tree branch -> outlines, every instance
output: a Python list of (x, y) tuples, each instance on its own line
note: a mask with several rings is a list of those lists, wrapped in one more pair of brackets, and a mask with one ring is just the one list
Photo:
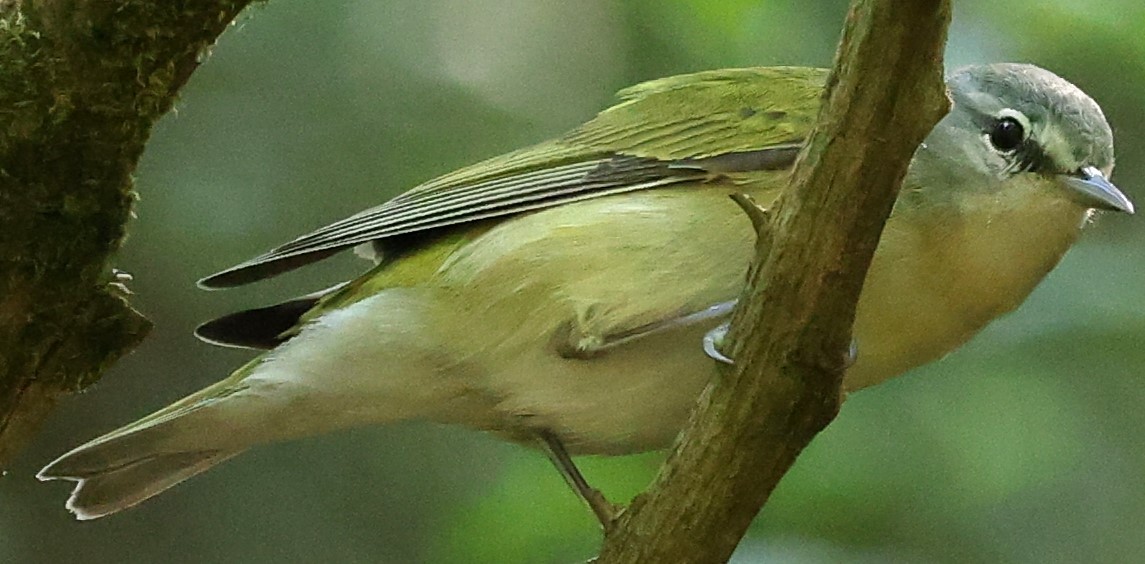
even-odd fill
[(737, 364), (707, 389), (680, 439), (650, 489), (636, 499), (606, 536), (599, 562), (725, 562), (776, 485), (808, 442), (833, 419), (842, 401), (841, 387), (857, 300), (877, 242), (915, 149), (949, 108), (942, 79), (942, 55), (950, 13), (948, 0), (856, 0), (848, 17), (817, 125), (793, 172), (789, 186), (773, 211), (753, 220), (762, 224), (755, 262), (749, 273), (749, 284), (735, 312), (729, 337)]
[(62, 394), (77, 391), (96, 381), (107, 366), (136, 346), (148, 332), (150, 323), (126, 304), (124, 287), (108, 264), (123, 240), (134, 199), (132, 174), (154, 123), (171, 108), (177, 94), (218, 36), (251, 0), (156, 1), (152, 0), (47, 0), (36, 2), (0, 0), (0, 226), (0, 426), (0, 467), (8, 463)]

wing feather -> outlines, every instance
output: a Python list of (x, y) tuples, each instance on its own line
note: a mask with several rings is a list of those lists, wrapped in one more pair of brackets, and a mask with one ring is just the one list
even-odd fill
[(590, 198), (707, 179), (728, 172), (785, 168), (791, 164), (814, 119), (827, 72), (815, 68), (754, 68), (702, 72), (648, 82), (619, 92), (622, 102), (556, 140), (500, 156), (431, 180), (389, 201), (302, 236), (272, 250), (200, 281), (203, 288), (223, 288), (256, 281), (327, 257), (342, 250), (376, 240), (535, 210)]
[(204, 279), (199, 284), (208, 288), (229, 287), (255, 281), (282, 272), (281, 267), (296, 268), (307, 263), (310, 257), (318, 260), (340, 250), (375, 240), (524, 212), (590, 198), (703, 179), (708, 173), (697, 168), (677, 168), (655, 160), (624, 157), (612, 157), (487, 182), (447, 194), (429, 194), (416, 198), (391, 201), (305, 235), (252, 259)]

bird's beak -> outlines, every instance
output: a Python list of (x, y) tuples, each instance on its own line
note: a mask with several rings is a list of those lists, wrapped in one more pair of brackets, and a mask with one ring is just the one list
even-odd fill
[(1088, 166), (1083, 168), (1072, 174), (1061, 175), (1065, 185), (1072, 193), (1079, 203), (1094, 209), (1123, 212), (1133, 214), (1135, 210), (1134, 205), (1123, 192), (1106, 179), (1103, 173), (1094, 167)]

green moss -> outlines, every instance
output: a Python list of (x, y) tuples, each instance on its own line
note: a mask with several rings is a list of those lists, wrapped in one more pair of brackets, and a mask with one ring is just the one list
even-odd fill
[(0, 151), (4, 151), (10, 138), (25, 138), (35, 134), (43, 122), (43, 115), (38, 110), (40, 106), (37, 89), (39, 66), (41, 37), (38, 32), (28, 27), (26, 18), (19, 11), (0, 15), (0, 93), (0, 124), (4, 125), (0, 133)]
[(0, 265), (0, 425), (0, 453), (5, 452), (6, 429), (34, 380), (37, 389), (78, 390), (96, 380), (105, 367), (139, 342), (149, 325), (122, 299), (122, 293), (108, 290), (111, 259), (122, 243), (135, 198), (132, 175), (154, 123), (172, 107), (178, 91), (199, 63), (198, 58), (248, 1), (224, 0), (184, 3), (126, 0), (113, 3), (63, 1), (19, 4), (0, 0), (0, 226), (0, 255), (8, 259)]

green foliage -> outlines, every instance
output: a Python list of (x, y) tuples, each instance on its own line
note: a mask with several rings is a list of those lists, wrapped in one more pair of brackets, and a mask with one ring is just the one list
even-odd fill
[[(496, 486), (470, 503), (463, 503), (446, 521), (444, 527), (448, 532), (443, 543), (432, 546), (430, 560), (440, 562), (502, 563), (569, 562), (583, 560), (597, 549), (600, 540), (599, 525), (593, 516), (562, 480), (545, 458), (532, 453), (511, 457)], [(642, 455), (612, 459), (593, 457), (581, 460), (581, 469), (613, 502), (626, 502), (646, 486), (663, 456)]]

